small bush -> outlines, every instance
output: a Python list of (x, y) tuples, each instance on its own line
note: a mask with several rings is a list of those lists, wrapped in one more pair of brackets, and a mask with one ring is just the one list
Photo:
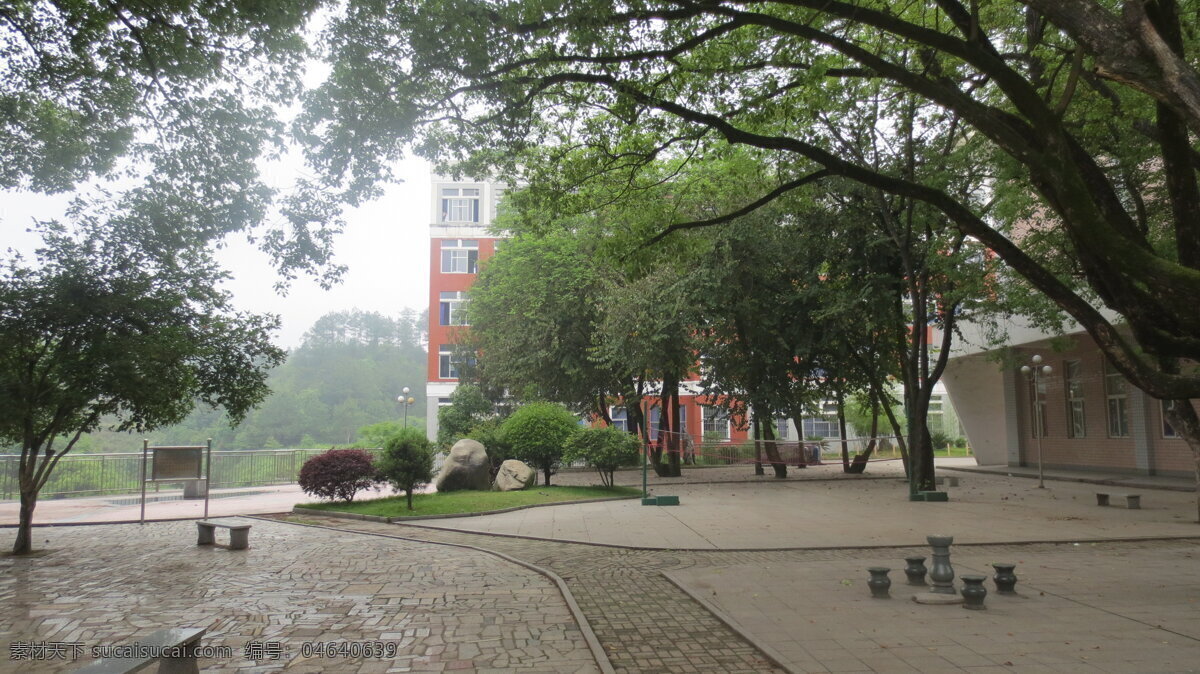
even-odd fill
[(943, 432), (932, 432), (930, 435), (932, 447), (936, 450), (946, 449), (951, 444), (952, 440), (950, 436)]
[(576, 431), (569, 440), (563, 458), (567, 462), (582, 461), (599, 471), (603, 486), (611, 488), (614, 483), (613, 473), (620, 467), (635, 464), (639, 458), (640, 442), (637, 437), (614, 427), (583, 428)]
[(502, 421), (498, 418), (492, 418), (481, 422), (472, 428), (466, 437), (478, 441), (485, 447), (489, 459), (491, 478), (495, 478), (500, 466), (504, 461), (513, 457), (512, 447), (505, 438), (501, 430)]
[(563, 454), (565, 444), (577, 428), (577, 418), (561, 405), (549, 403), (532, 403), (517, 409), (500, 427), (505, 439), (511, 446), (513, 457), (529, 463), (542, 471), (545, 479), (544, 485), (549, 485), (551, 475), (556, 471)]
[(299, 484), (305, 493), (322, 499), (338, 501), (352, 501), (358, 491), (372, 487), (375, 483), (375, 469), (372, 455), (364, 450), (353, 449), (349, 450), (333, 450), (314, 456), (305, 462), (300, 471)]
[(433, 447), (422, 432), (414, 428), (403, 428), (384, 443), (383, 453), (378, 463), (378, 479), (389, 483), (394, 489), (405, 492), (409, 511), (413, 509), (412, 500), (413, 490), (433, 480)]

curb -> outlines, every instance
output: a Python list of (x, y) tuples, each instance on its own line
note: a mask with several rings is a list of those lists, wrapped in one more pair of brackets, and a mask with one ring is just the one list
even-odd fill
[(344, 529), (315, 524), (307, 524), (254, 516), (242, 516), (250, 519), (341, 532), (350, 531), (357, 534), (394, 539), (417, 543), (460, 548), (491, 555), (528, 569), (545, 577), (555, 584), (577, 624), (586, 643), (602, 674), (616, 674), (612, 664), (573, 595), (563, 579), (552, 571), (512, 557), (504, 553), (464, 544), (428, 541), (389, 534)]
[[(1140, 477), (1153, 477), (1132, 475), (1127, 477), (1105, 478), (1091, 478), (1080, 476), (1053, 476), (1047, 475), (1043, 478), (1048, 481), (1054, 481), (1117, 487), (1125, 489), (1140, 489), (1186, 493), (1194, 493), (1198, 490), (1195, 486), (1157, 485), (1135, 481)], [(1002, 478), (1018, 478), (1037, 479), (1037, 475), (1032, 473), (1016, 472), (1001, 472), (968, 467), (942, 467), (937, 470), (952, 471)]]
[(636, 495), (532, 504), (496, 510), (466, 513), (389, 517), (306, 508), (299, 506), (294, 507), (292, 512), (296, 514), (316, 515), (347, 519), (353, 519), (385, 523), (396, 523), (401, 524), (413, 521), (441, 519), (453, 519), (507, 513), (527, 509), (563, 505), (572, 505), (611, 501), (629, 500), (641, 498), (640, 494)]

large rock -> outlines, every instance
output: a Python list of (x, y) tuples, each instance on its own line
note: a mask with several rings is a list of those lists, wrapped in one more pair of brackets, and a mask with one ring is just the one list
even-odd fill
[(475, 440), (463, 438), (454, 444), (445, 460), (435, 481), (436, 488), (440, 492), (460, 490), (490, 490), (490, 463), (484, 446)]
[(492, 488), (497, 491), (514, 491), (526, 489), (536, 481), (536, 474), (534, 470), (522, 461), (510, 459), (501, 463)]

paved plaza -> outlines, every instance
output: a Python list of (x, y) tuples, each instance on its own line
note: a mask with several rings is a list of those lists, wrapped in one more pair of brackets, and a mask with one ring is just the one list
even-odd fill
[[(164, 626), (191, 624), (210, 628), (205, 644), (231, 646), (236, 657), (202, 663), (213, 671), (437, 671), (800, 672), (1175, 672), (1200, 671), (1200, 526), (1194, 522), (1194, 495), (1178, 490), (1183, 481), (1144, 479), (1117, 489), (1079, 481), (1097, 477), (1055, 474), (1045, 488), (1005, 472), (941, 472), (960, 477), (948, 503), (909, 503), (895, 465), (875, 464), (865, 476), (841, 476), (838, 465), (793, 470), (788, 480), (754, 477), (750, 467), (690, 470), (682, 480), (651, 480), (654, 492), (680, 496), (680, 507), (641, 506), (638, 500), (544, 507), (497, 515), (388, 524), (301, 514), (243, 518), (254, 526), (249, 551), (197, 548), (192, 522), (38, 528), (34, 537), (46, 556), (4, 560), (0, 629), (8, 642), (124, 643)], [(957, 573), (990, 573), (991, 562), (1015, 562), (1019, 595), (989, 595), (985, 612), (914, 604), (902, 571), (904, 556), (929, 553), (925, 535), (954, 534), (953, 562)], [(305, 658), (304, 643), (396, 641), (396, 658)], [(877, 565), (893, 568), (891, 600), (870, 599), (865, 568)], [(1094, 492), (1132, 490), (1142, 493), (1142, 510), (1095, 506)], [(247, 644), (282, 643), (285, 655), (275, 661), (245, 659)], [(12, 671), (68, 671), (68, 662), (6, 663)], [(563, 473), (556, 483), (587, 483), (591, 473)], [(622, 473), (621, 482), (641, 481), (637, 473)]]
[[(232, 520), (251, 523), (250, 549), (242, 551), (196, 545), (196, 525), (190, 522), (36, 528), (34, 545), (49, 553), (26, 558), (0, 557), (0, 641), (9, 647), (0, 663), (3, 671), (69, 671), (83, 664), (66, 659), (16, 660), (13, 648), (25, 644), (77, 644), (86, 657), (93, 647), (126, 644), (164, 627), (202, 627), (208, 629), (203, 644), (231, 648), (232, 657), (202, 659), (202, 671), (364, 672), (468, 670), (482, 671), (595, 672), (599, 670), (579, 628), (556, 585), (541, 574), (491, 554), (458, 548), (260, 520)], [(346, 644), (396, 644), (391, 657), (329, 657), (312, 646), (331, 642)], [(253, 661), (247, 655), (268, 655)]]

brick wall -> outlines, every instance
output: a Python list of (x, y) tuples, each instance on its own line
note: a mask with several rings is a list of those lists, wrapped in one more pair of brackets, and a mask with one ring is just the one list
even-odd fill
[[(1049, 348), (1015, 348), (1016, 367), (1029, 363), (1033, 354), (1038, 353), (1054, 371), (1045, 380), (1046, 435), (1041, 441), (1044, 466), (1117, 472), (1191, 475), (1194, 469), (1192, 454), (1186, 443), (1178, 438), (1164, 437), (1160, 403), (1127, 383), (1126, 411), (1128, 432), (1126, 437), (1110, 437), (1104, 362), (1103, 356), (1090, 339), (1085, 335), (1076, 337), (1070, 349), (1056, 352)], [(1020, 462), (1024, 465), (1036, 465), (1038, 442), (1033, 431), (1033, 385), (1025, 375), (1017, 377), (1017, 413), (1019, 425)], [(1073, 360), (1079, 360), (1084, 402), (1085, 437), (1070, 437), (1066, 383), (1066, 363)]]

